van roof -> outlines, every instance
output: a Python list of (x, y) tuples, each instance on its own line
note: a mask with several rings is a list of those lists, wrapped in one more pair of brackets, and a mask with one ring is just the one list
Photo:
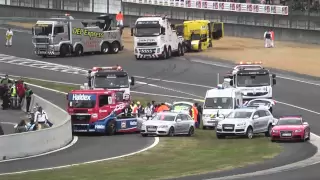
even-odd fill
[(230, 88), (220, 89), (215, 88), (215, 89), (208, 90), (206, 94), (206, 97), (232, 97), (235, 92), (240, 92), (240, 90), (234, 88)]

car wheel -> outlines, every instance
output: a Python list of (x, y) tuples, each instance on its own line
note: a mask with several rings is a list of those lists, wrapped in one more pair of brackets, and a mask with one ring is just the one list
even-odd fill
[(115, 134), (116, 130), (116, 124), (115, 120), (110, 120), (107, 124), (105, 130), (105, 134), (109, 136), (111, 136)]
[(305, 139), (308, 141), (310, 141), (310, 131), (308, 134), (308, 138)]
[(141, 134), (142, 137), (147, 137), (149, 135), (147, 134)]
[(189, 128), (188, 136), (193, 136), (194, 134), (194, 127), (193, 126)]
[(250, 127), (249, 126), (246, 132), (246, 136), (248, 139), (252, 139), (253, 137), (253, 129)]
[(216, 137), (219, 139), (225, 139), (225, 136), (224, 135), (220, 135), (216, 134)]
[(174, 136), (174, 128), (172, 126), (169, 130), (169, 131), (167, 136), (172, 137)]
[(269, 131), (265, 132), (265, 136), (268, 137), (270, 137), (272, 132), (271, 133), (272, 129), (272, 125), (270, 124), (269, 123), (268, 130)]
[(108, 54), (109, 52), (109, 44), (106, 42), (104, 42), (101, 47), (101, 53), (104, 54)]

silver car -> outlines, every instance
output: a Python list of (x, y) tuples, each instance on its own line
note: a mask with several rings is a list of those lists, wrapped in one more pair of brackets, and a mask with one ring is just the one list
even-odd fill
[(147, 135), (170, 136), (185, 134), (189, 136), (191, 136), (194, 134), (195, 126), (194, 120), (189, 116), (191, 115), (181, 112), (161, 112), (159, 113), (158, 113), (150, 120), (143, 122), (140, 133), (144, 137), (149, 136)]

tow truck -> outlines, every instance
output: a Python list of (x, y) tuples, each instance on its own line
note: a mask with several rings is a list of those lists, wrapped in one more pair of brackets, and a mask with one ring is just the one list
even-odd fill
[(143, 17), (141, 17), (136, 20), (134, 28), (131, 28), (131, 36), (134, 36), (134, 54), (137, 60), (144, 59), (167, 59), (173, 56), (183, 56), (184, 54), (183, 44), (184, 40), (181, 36), (178, 36), (176, 30), (173, 29), (173, 27), (166, 16), (156, 15), (146, 15)]
[(115, 54), (124, 49), (122, 41), (121, 32), (119, 29), (111, 30), (111, 21), (113, 20), (106, 15), (97, 16), (97, 20), (87, 20), (75, 19), (69, 14), (64, 15), (59, 15), (43, 20), (38, 20), (32, 30), (33, 37), (32, 42), (34, 46), (34, 53), (39, 56), (45, 57), (50, 56), (59, 56), (63, 57), (70, 55), (80, 56), (86, 53), (102, 53), (104, 54), (111, 53)]
[(224, 37), (224, 24), (221, 22), (211, 22), (208, 20), (193, 20), (191, 21), (184, 21), (183, 24), (175, 24), (174, 26), (178, 33), (178, 35), (181, 35), (184, 39), (184, 43), (187, 52), (196, 51), (200, 52), (209, 48), (213, 46), (212, 45), (213, 40), (218, 40)]
[(130, 87), (135, 85), (135, 80), (133, 76), (129, 77), (128, 73), (120, 66), (116, 65), (114, 66), (98, 67), (94, 67), (90, 70), (88, 70), (87, 83), (85, 83), (79, 88), (85, 90), (85, 89), (90, 90), (88, 89), (95, 90), (112, 90), (116, 91), (117, 95), (123, 97), (123, 100), (129, 101), (131, 99), (130, 94)]
[(123, 101), (121, 97), (117, 96), (117, 92), (110, 90), (73, 90), (67, 94), (67, 98), (68, 102), (67, 111), (71, 117), (72, 128), (72, 132), (77, 133), (100, 133), (108, 135), (113, 135), (118, 132), (137, 132), (139, 131), (137, 127), (138, 122), (137, 118), (127, 113), (130, 107), (128, 102)]
[(244, 100), (247, 101), (254, 99), (261, 98), (272, 99), (272, 89), (275, 84), (276, 86), (276, 74), (271, 74), (269, 70), (263, 67), (261, 62), (240, 62), (225, 76), (225, 80), (229, 80), (231, 86), (241, 90)]

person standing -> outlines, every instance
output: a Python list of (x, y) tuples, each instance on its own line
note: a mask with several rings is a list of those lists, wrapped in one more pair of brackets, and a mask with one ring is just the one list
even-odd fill
[(26, 84), (23, 86), (25, 86), (25, 90), (26, 102), (26, 112), (29, 113), (30, 111), (30, 106), (33, 93), (33, 92), (30, 87)]
[(271, 46), (271, 34), (270, 30), (268, 30), (264, 33), (265, 47), (266, 48), (270, 48)]
[(19, 77), (19, 79), (16, 84), (17, 93), (19, 98), (19, 107), (21, 107), (22, 101), (25, 97), (25, 91), (24, 82), (21, 77), (20, 79)]
[(4, 85), (12, 84), (12, 82), (9, 78), (7, 73), (4, 78), (0, 80), (2, 81), (0, 82), (3, 86)]
[(199, 128), (198, 117), (198, 111), (196, 105), (194, 104), (191, 109), (192, 113), (192, 118), (194, 119), (195, 123), (195, 127), (198, 128)]
[(123, 15), (121, 11), (119, 11), (119, 12), (116, 16), (117, 26), (120, 30), (121, 35), (122, 35), (123, 29), (124, 28), (123, 21)]
[(9, 89), (7, 85), (5, 83), (3, 86), (2, 102), (2, 109), (5, 110), (9, 108), (9, 103), (10, 99), (9, 94)]
[(11, 97), (10, 96), (11, 100), (11, 108), (13, 108), (13, 109), (17, 107), (17, 90), (16, 86), (17, 82), (15, 81), (13, 85), (12, 85), (10, 89)]
[(147, 107), (146, 105), (144, 112), (145, 110), (145, 114), (148, 121), (152, 116), (152, 114), (153, 112), (151, 103), (147, 103)]
[(6, 45), (7, 47), (11, 47), (12, 46), (12, 42), (13, 32), (11, 29), (12, 28), (8, 28), (7, 32), (6, 33)]
[(271, 28), (270, 32), (271, 34), (271, 45), (272, 49), (274, 47), (274, 43), (275, 35), (274, 37), (274, 32)]

